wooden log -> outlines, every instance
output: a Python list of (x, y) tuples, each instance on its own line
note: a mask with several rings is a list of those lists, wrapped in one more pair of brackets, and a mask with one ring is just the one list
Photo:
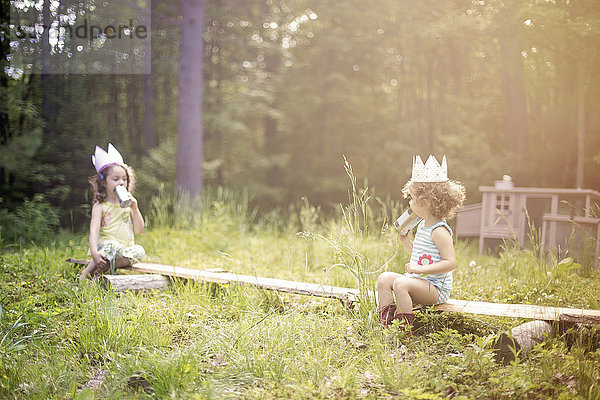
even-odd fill
[(170, 281), (169, 278), (161, 275), (153, 274), (143, 274), (139, 275), (103, 275), (97, 278), (104, 288), (110, 288), (116, 291), (131, 291), (160, 290), (164, 289), (170, 285)]
[(537, 320), (528, 322), (511, 329), (509, 332), (501, 334), (494, 346), (496, 360), (504, 364), (507, 364), (515, 360), (516, 356), (523, 357), (529, 353), (535, 344), (542, 342), (550, 333), (552, 329), (552, 325), (546, 321)]

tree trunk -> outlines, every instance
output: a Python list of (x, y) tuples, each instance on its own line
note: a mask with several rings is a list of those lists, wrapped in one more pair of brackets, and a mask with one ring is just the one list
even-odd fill
[(142, 146), (143, 143), (141, 139), (141, 125), (139, 115), (141, 109), (139, 104), (140, 82), (141, 77), (138, 75), (130, 75), (128, 81), (125, 85), (128, 90), (126, 90), (127, 97), (128, 123), (127, 130), (131, 152), (139, 160), (143, 149)]
[(578, 71), (578, 110), (577, 127), (578, 139), (577, 164), (576, 187), (579, 188), (584, 188), (584, 159), (585, 137), (585, 94), (584, 71), (583, 62), (580, 60)]
[[(8, 144), (9, 134), (9, 124), (8, 107), (4, 106), (0, 111), (0, 146)], [(0, 73), (0, 85), (1, 89), (0, 96), (0, 104), (4, 105), (8, 105), (8, 78), (6, 73)], [(3, 26), (8, 26), (10, 21), (9, 17), (10, 13), (8, 2), (0, 1), (0, 20)], [(4, 65), (8, 64), (7, 58), (10, 51), (8, 40), (0, 41), (0, 62)], [(4, 195), (3, 190), (9, 190), (6, 186), (8, 180), (6, 176), (8, 172), (2, 167), (0, 167), (0, 196)]]
[(502, 75), (502, 88), (504, 96), (506, 109), (505, 119), (506, 135), (506, 146), (511, 160), (511, 164), (516, 170), (521, 171), (526, 170), (524, 162), (527, 162), (528, 148), (528, 118), (524, 80), (524, 75), (521, 51), (516, 35), (513, 31), (505, 31), (500, 39), (500, 45), (503, 62)]
[(109, 101), (107, 105), (111, 126), (112, 124), (113, 134), (115, 136), (120, 137), (121, 135), (119, 124), (119, 112), (120, 108), (119, 99), (120, 81), (118, 76), (114, 76), (114, 79), (108, 79), (113, 77), (109, 75), (102, 76), (102, 80), (109, 80), (110, 89), (109, 96)]
[(144, 74), (144, 123), (145, 139), (146, 151), (150, 150), (157, 145), (157, 140), (154, 129), (153, 124), (153, 87), (152, 74)]
[(48, 28), (52, 22), (50, 7), (50, 0), (44, 0), (42, 9), (44, 30), (41, 36), (41, 66), (42, 108), (42, 119), (44, 122), (43, 134), (47, 138), (51, 136), (52, 125), (50, 119), (53, 114), (51, 110), (52, 107), (51, 100), (53, 96), (52, 90), (51, 59), (51, 52), (49, 38), (49, 30)]
[(434, 54), (427, 60), (426, 89), (426, 96), (427, 94), (426, 102), (427, 116), (426, 114), (427, 126), (427, 135), (428, 151), (430, 154), (434, 154), (436, 145), (433, 120), (432, 97), (434, 75), (433, 70), (433, 65), (435, 58), (435, 49)]
[[(271, 161), (281, 153), (281, 141), (279, 136), (277, 120), (267, 112), (264, 118), (264, 141), (265, 156)], [(264, 55), (265, 67), (265, 72), (267, 76), (267, 87), (270, 86), (272, 91), (276, 92), (278, 87), (277, 79), (280, 62), (280, 53), (278, 49), (268, 48)], [(271, 164), (266, 171), (266, 182), (268, 186), (275, 187), (281, 184), (281, 170), (279, 166)], [(271, 15), (271, 3), (265, 1), (262, 12), (262, 20), (266, 22)], [(272, 101), (268, 103), (268, 108), (275, 108), (277, 103), (276, 94), (277, 93), (273, 93)]]
[(177, 183), (180, 191), (194, 197), (202, 194), (203, 188), (202, 166), (203, 162), (202, 93), (203, 85), (203, 60), (204, 44), (203, 37), (205, 0), (181, 0), (181, 11), (183, 18), (181, 30), (181, 45), (179, 59), (179, 71), (178, 130), (179, 136), (177, 162)]
[[(153, 119), (154, 115), (153, 110), (154, 89), (152, 71), (153, 56), (151, 43), (152, 39), (152, 32), (150, 32), (150, 46), (148, 46), (148, 41), (145, 41), (146, 60), (150, 62), (149, 73), (145, 74), (143, 79), (144, 93), (144, 125), (145, 147), (146, 152), (155, 147), (158, 143), (153, 124), (154, 123)], [(157, 1), (153, 1), (151, 4), (151, 21), (153, 20)]]

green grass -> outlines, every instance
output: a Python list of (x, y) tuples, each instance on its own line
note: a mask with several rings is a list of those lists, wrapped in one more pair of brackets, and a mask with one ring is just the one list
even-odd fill
[[(348, 311), (337, 301), (282, 294), (226, 285), (217, 287), (178, 281), (166, 291), (135, 294), (104, 291), (95, 284), (78, 285), (78, 269), (62, 261), (69, 256), (86, 257), (86, 237), (62, 237), (48, 245), (6, 249), (0, 257), (0, 399), (232, 398), (253, 399), (276, 398), (406, 398), (410, 399), (467, 398), (497, 399), (528, 398), (600, 399), (600, 332), (596, 327), (554, 335), (535, 347), (525, 359), (506, 366), (495, 363), (489, 345), (495, 335), (524, 321), (442, 314), (426, 310), (418, 312), (413, 338), (397, 333), (387, 338), (378, 327), (373, 299), (364, 298), (361, 306)], [(350, 207), (327, 219), (317, 208), (304, 201), (285, 219), (274, 212), (259, 220), (236, 195), (218, 192), (189, 225), (174, 220), (152, 227), (156, 214), (150, 213), (150, 229), (138, 238), (153, 261), (197, 268), (221, 267), (234, 272), (352, 287), (372, 288), (377, 272), (394, 254), (397, 246), (395, 233), (386, 226), (383, 212), (365, 197), (349, 201), (361, 213), (358, 219)], [(475, 246), (458, 241), (454, 298), (502, 302), (599, 308), (600, 274), (585, 267), (573, 269), (559, 267), (557, 260), (542, 261), (533, 251), (508, 249), (497, 256), (478, 256)], [(97, 391), (82, 388), (98, 370), (108, 370), (106, 381)], [(409, 257), (400, 251), (387, 267), (398, 272)]]

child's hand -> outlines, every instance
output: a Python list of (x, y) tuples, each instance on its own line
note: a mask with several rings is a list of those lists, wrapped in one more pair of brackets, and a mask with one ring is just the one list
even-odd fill
[(131, 208), (136, 209), (138, 208), (138, 203), (136, 198), (131, 195), (130, 194), (130, 198), (132, 201)]
[(101, 254), (97, 252), (93, 252), (95, 253), (92, 253), (92, 257), (95, 263), (98, 267), (105, 267), (108, 262), (108, 260)]
[(404, 244), (410, 243), (411, 236), (411, 232), (409, 231), (404, 235), (399, 232), (398, 235), (400, 242)]
[(415, 263), (410, 263), (410, 262), (405, 264), (405, 271), (408, 273), (415, 273), (419, 274), (423, 273), (423, 266), (420, 265)]

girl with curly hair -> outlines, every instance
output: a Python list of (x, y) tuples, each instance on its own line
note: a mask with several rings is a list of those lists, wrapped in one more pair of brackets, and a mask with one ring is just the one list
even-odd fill
[(457, 266), (452, 237), (452, 230), (445, 221), (454, 216), (457, 209), (461, 207), (465, 198), (465, 187), (458, 182), (449, 180), (447, 176), (447, 165), (445, 155), (440, 165), (432, 155), (424, 165), (419, 155), (413, 161), (412, 176), (402, 190), (404, 197), (410, 199), (410, 209), (423, 220), (418, 224), (413, 242), (410, 230), (404, 235), (400, 233), (399, 238), (405, 250), (411, 254), (410, 262), (405, 265), (405, 274), (385, 272), (378, 277), (377, 286), (379, 313), (383, 326), (387, 327), (395, 320), (399, 320), (407, 332), (412, 332), (411, 327), (414, 319), (413, 304), (421, 304), (425, 305), (440, 304), (447, 302), (453, 286), (452, 270)]

